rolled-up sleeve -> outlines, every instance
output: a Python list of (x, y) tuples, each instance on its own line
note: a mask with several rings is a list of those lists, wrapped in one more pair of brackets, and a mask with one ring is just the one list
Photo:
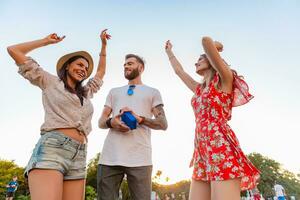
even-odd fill
[(40, 67), (40, 66), (36, 61), (29, 57), (25, 62), (21, 64), (17, 64), (17, 65), (19, 68), (18, 73), (22, 75), (25, 79), (29, 80), (32, 84), (37, 86), (41, 88), (43, 91), (50, 83), (51, 85), (51, 81), (56, 78), (55, 76), (49, 73)]
[(93, 94), (97, 93), (102, 85), (103, 85), (103, 80), (95, 77), (90, 79), (89, 80), (85, 86), (85, 91), (87, 92), (87, 96), (88, 98), (92, 98), (93, 96)]
[(152, 109), (153, 108), (159, 105), (163, 105), (163, 103), (162, 98), (160, 93), (156, 88), (153, 93), (152, 105)]

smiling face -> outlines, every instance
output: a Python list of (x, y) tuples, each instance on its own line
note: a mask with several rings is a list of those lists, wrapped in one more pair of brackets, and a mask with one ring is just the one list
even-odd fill
[(68, 65), (66, 69), (67, 71), (67, 77), (71, 79), (76, 82), (80, 82), (86, 78), (87, 77), (88, 67), (88, 63), (86, 59), (82, 58), (78, 58), (69, 64)]
[(135, 79), (136, 78), (140, 75), (143, 70), (143, 65), (137, 61), (137, 59), (133, 57), (132, 57), (125, 59), (124, 70), (124, 75), (126, 79), (131, 80)]
[(211, 69), (211, 66), (207, 58), (205, 57), (207, 56), (201, 55), (198, 60), (196, 64), (195, 62), (196, 69), (196, 73), (202, 76), (204, 75), (204, 73)]

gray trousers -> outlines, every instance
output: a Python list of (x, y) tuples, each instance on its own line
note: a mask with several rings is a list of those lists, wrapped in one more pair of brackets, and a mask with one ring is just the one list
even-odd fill
[(116, 166), (98, 165), (97, 180), (97, 192), (98, 200), (117, 200), (118, 198), (120, 185), (121, 185), (124, 175), (126, 174), (130, 193), (133, 200), (150, 200), (151, 196), (151, 184), (152, 166), (132, 167)]

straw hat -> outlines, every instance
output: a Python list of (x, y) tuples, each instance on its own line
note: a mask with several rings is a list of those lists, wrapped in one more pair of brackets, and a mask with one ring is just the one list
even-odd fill
[(61, 69), (65, 62), (66, 62), (71, 58), (75, 56), (81, 56), (87, 59), (89, 64), (87, 73), (87, 77), (85, 78), (88, 78), (91, 74), (93, 70), (93, 60), (91, 56), (88, 52), (84, 51), (79, 51), (71, 53), (70, 53), (63, 56), (58, 60), (56, 68), (57, 72), (58, 75), (60, 69)]

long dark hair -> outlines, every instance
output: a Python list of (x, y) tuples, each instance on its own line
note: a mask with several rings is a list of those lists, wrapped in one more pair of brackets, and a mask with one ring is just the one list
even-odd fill
[(71, 93), (75, 93), (79, 98), (82, 106), (83, 104), (83, 97), (87, 98), (86, 97), (87, 95), (85, 91), (83, 86), (82, 85), (83, 80), (79, 82), (76, 83), (75, 87), (75, 91), (68, 85), (67, 80), (67, 66), (76, 60), (80, 58), (82, 58), (86, 60), (88, 63), (88, 61), (85, 57), (81, 56), (76, 56), (72, 57), (65, 62), (61, 68), (58, 73), (58, 77), (63, 81), (65, 88), (65, 89)]

